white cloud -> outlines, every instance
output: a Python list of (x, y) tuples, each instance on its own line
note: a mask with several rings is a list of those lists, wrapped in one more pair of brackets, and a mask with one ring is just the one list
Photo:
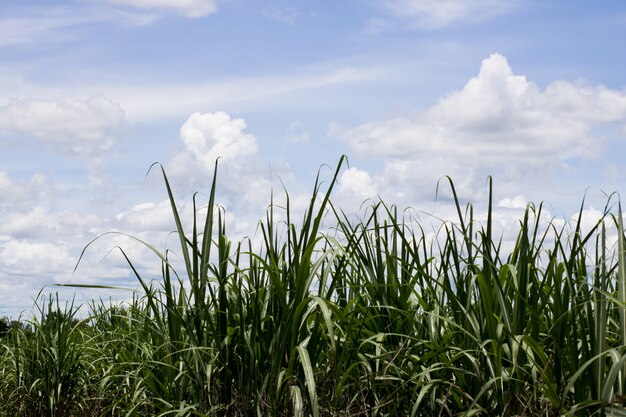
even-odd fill
[(514, 75), (505, 57), (495, 54), (483, 61), (479, 75), (471, 79), (462, 90), (454, 92), (441, 99), (438, 104), (412, 118), (401, 117), (380, 122), (369, 123), (344, 132), (342, 136), (355, 150), (364, 153), (381, 153), (389, 156), (416, 155), (421, 153), (471, 156), (484, 158), (521, 157), (540, 159), (563, 159), (584, 154), (599, 145), (591, 140), (590, 133), (595, 124), (609, 122), (624, 122), (626, 115), (626, 92), (610, 90), (603, 86), (593, 86), (560, 81), (552, 83), (543, 91), (523, 76)]
[(0, 47), (12, 45), (25, 45), (46, 42), (55, 42), (73, 40), (79, 38), (83, 27), (101, 22), (111, 22), (134, 25), (144, 25), (156, 21), (156, 17), (144, 14), (128, 13), (104, 8), (62, 7), (47, 6), (38, 8), (28, 7), (15, 9), (16, 13), (0, 18)]
[[(266, 108), (278, 100), (284, 100), (292, 111), (301, 99), (302, 91), (313, 91), (317, 89), (346, 85), (363, 82), (382, 77), (387, 70), (378, 67), (343, 67), (339, 68), (319, 68), (306, 70), (301, 73), (242, 77), (226, 77), (208, 82), (197, 82), (146, 84), (139, 81), (132, 84), (99, 85), (97, 90), (106, 92), (108, 96), (115, 97), (124, 107), (129, 119), (142, 121), (166, 118), (170, 119), (186, 116), (201, 109), (213, 109), (228, 105), (241, 107), (245, 103), (254, 103)], [(298, 94), (299, 99), (289, 98), (290, 94)], [(95, 87), (89, 86), (90, 92)]]
[[(356, 153), (384, 158), (387, 171), (382, 179), (392, 186), (399, 187), (409, 181), (432, 183), (445, 175), (451, 175), (456, 181), (465, 182), (470, 196), (476, 196), (488, 175), (494, 175), (498, 184), (509, 181), (520, 183), (562, 166), (572, 157), (591, 157), (602, 152), (607, 133), (606, 129), (626, 122), (626, 92), (609, 89), (601, 85), (557, 81), (550, 84), (543, 90), (523, 76), (514, 74), (503, 55), (493, 54), (482, 62), (479, 74), (467, 82), (463, 89), (448, 94), (432, 107), (410, 116), (363, 124), (352, 129), (332, 128), (330, 133), (346, 141)], [(595, 129), (604, 128), (603, 136), (595, 135)], [(510, 195), (514, 190), (505, 190)]]
[(348, 193), (352, 196), (360, 200), (364, 200), (376, 197), (376, 190), (372, 179), (368, 172), (359, 169), (355, 167), (351, 167), (343, 172), (339, 180), (339, 184), (338, 193)]
[(86, 23), (84, 20), (67, 19), (50, 17), (46, 18), (28, 17), (16, 17), (12, 18), (0, 19), (0, 46), (19, 44), (27, 44), (39, 41), (49, 41), (51, 36), (55, 36), (58, 29), (66, 28)]
[(107, 0), (110, 4), (133, 7), (142, 9), (155, 10), (173, 11), (185, 17), (192, 18), (198, 18), (207, 16), (216, 12), (217, 10), (217, 6), (216, 1), (212, 0)]
[[(580, 220), (580, 227), (583, 237), (593, 229), (603, 217), (603, 212), (593, 207), (588, 207), (590, 208), (583, 209), (582, 212), (576, 213), (571, 216), (569, 223), (573, 230), (577, 222)], [(606, 222), (610, 228), (611, 223), (610, 220)]]
[(4, 130), (15, 134), (29, 136), (49, 144), (61, 144), (69, 145), (69, 150), (74, 153), (78, 153), (95, 148), (103, 149), (108, 147), (114, 133), (120, 129), (124, 122), (124, 112), (118, 104), (102, 95), (97, 95), (84, 100), (66, 96), (53, 99), (39, 99), (35, 98), (17, 99), (12, 99), (7, 105), (0, 107), (0, 130)]
[(227, 161), (255, 154), (258, 148), (255, 137), (249, 134), (243, 133), (246, 127), (244, 119), (232, 119), (224, 112), (203, 114), (193, 113), (180, 129), (181, 138), (186, 148), (198, 159), (209, 166), (213, 165), (216, 159), (220, 157)]
[(4, 195), (8, 194), (7, 193), (11, 194), (17, 192), (17, 188), (13, 181), (12, 180), (6, 172), (0, 171), (0, 192)]
[[(144, 231), (163, 231), (168, 232), (174, 230), (175, 225), (173, 220), (173, 216), (171, 206), (169, 200), (165, 200), (157, 204), (151, 202), (143, 203), (133, 206), (130, 210), (121, 213), (116, 216), (117, 221), (122, 221), (124, 225), (133, 230)], [(183, 210), (178, 203), (178, 210), (184, 212), (181, 216), (192, 214), (192, 210)], [(187, 208), (185, 204), (184, 208)]]
[(377, 80), (387, 79), (390, 69), (381, 65), (373, 66), (350, 66), (327, 63), (280, 73), (234, 76), (219, 76), (206, 80), (173, 81), (161, 80), (153, 83), (149, 77), (139, 78), (112, 74), (107, 82), (77, 80), (68, 86), (56, 86), (43, 82), (33, 82), (33, 69), (27, 66), (16, 65), (0, 68), (0, 107), (15, 97), (58, 97), (69, 91), (79, 97), (89, 97), (97, 91), (114, 100), (122, 106), (126, 119), (132, 122), (177, 121), (195, 112), (227, 107), (239, 111), (262, 108), (282, 108), (291, 110), (307, 111), (320, 106), (342, 108), (346, 103), (321, 101), (319, 93)]
[(70, 34), (73, 29), (79, 26), (100, 22), (110, 18), (102, 14), (88, 13), (81, 13), (70, 9), (58, 7), (49, 7), (45, 9), (28, 8), (18, 9), (21, 13), (0, 17), (0, 46), (27, 44), (38, 42), (46, 42), (62, 40), (72, 38)]
[(43, 207), (38, 206), (27, 212), (12, 212), (3, 217), (0, 227), (0, 233), (11, 235), (18, 238), (40, 236), (53, 234), (55, 230), (58, 226), (55, 221), (51, 222), (48, 214)]
[(35, 207), (20, 210), (16, 209), (12, 210), (7, 210), (2, 217), (0, 228), (0, 234), (5, 234), (17, 239), (30, 238), (54, 239), (59, 237), (62, 232), (63, 236), (83, 237), (87, 227), (94, 227), (102, 222), (98, 216), (68, 210), (57, 212), (52, 211), (40, 206), (33, 206)]
[(71, 270), (72, 264), (74, 260), (68, 253), (67, 247), (50, 243), (36, 242), (31, 242), (20, 240), (11, 240), (0, 246), (0, 259), (2, 259), (2, 264), (11, 270), (33, 273), (40, 273), (44, 272), (55, 273), (62, 271), (66, 272)]
[(523, 195), (519, 195), (512, 198), (508, 197), (500, 200), (497, 204), (497, 207), (513, 209), (526, 208), (527, 203)]
[[(112, 230), (112, 223), (95, 213), (96, 209), (84, 206), (76, 209), (76, 191), (81, 186), (60, 187), (43, 175), (35, 174), (28, 178), (13, 178), (7, 172), (0, 171), (0, 265), (0, 282), (10, 290), (0, 295), (0, 305), (4, 313), (16, 316), (23, 310), (32, 307), (31, 301), (44, 286), (56, 283), (66, 283), (71, 280), (72, 271), (84, 246), (102, 230)], [(114, 278), (121, 277), (125, 283), (134, 282), (129, 276), (128, 267), (110, 268), (110, 262), (100, 262), (112, 246), (103, 246), (100, 251), (89, 252), (86, 261), (95, 260), (85, 269), (81, 270), (75, 281), (97, 283)], [(72, 298), (73, 290), (68, 290), (68, 299)], [(83, 198), (89, 192), (80, 194)], [(160, 266), (156, 261), (155, 270)]]
[[(180, 129), (182, 147), (177, 150), (169, 162), (165, 163), (168, 176), (175, 180), (183, 192), (208, 191), (215, 167), (215, 162), (219, 157), (218, 190), (221, 198), (220, 203), (226, 207), (227, 211), (236, 210), (238, 215), (252, 215), (257, 220), (269, 202), (271, 187), (268, 168), (257, 154), (258, 146), (256, 136), (246, 132), (246, 122), (240, 118), (232, 118), (224, 112), (213, 113), (193, 113)], [(275, 166), (276, 171), (282, 170), (281, 166)]]
[(332, 200), (336, 207), (340, 208), (343, 212), (349, 215), (360, 213), (363, 203), (370, 202), (375, 202), (378, 200), (377, 193), (377, 185), (368, 172), (353, 166), (343, 171), (338, 180), (337, 187), (334, 192)]
[[(191, 193), (201, 192), (198, 197), (199, 208), (206, 204), (215, 166), (215, 159), (219, 157), (216, 199), (215, 203), (225, 210), (229, 235), (234, 240), (255, 235), (258, 221), (264, 219), (272, 198), (275, 206), (275, 220), (279, 222), (284, 220), (284, 209), (286, 202), (283, 185), (288, 189), (292, 221), (299, 221), (310, 201), (310, 189), (304, 186), (295, 179), (289, 166), (281, 161), (273, 161), (270, 167), (258, 153), (258, 145), (256, 137), (247, 131), (246, 122), (242, 119), (233, 117), (223, 112), (201, 114), (197, 113), (190, 116), (181, 129), (181, 146), (168, 162), (164, 164), (174, 192), (179, 196), (182, 203), (179, 209), (186, 212), (185, 217), (192, 218)], [(131, 221), (135, 217), (146, 214), (148, 218), (159, 217), (155, 212), (162, 212), (164, 220), (167, 202), (142, 205), (136, 209), (138, 213), (124, 213), (124, 219)]]
[(8, 173), (0, 170), (0, 193), (3, 197), (0, 201), (0, 214), (4, 207), (9, 207), (14, 210), (23, 210), (31, 207), (33, 201), (41, 201), (50, 196), (50, 194), (56, 191), (54, 186), (46, 177), (41, 174), (35, 173), (29, 179), (23, 180), (15, 180), (10, 177)]
[(474, 0), (470, 1), (460, 0), (384, 0), (383, 5), (392, 15), (402, 18), (411, 19), (418, 27), (427, 28), (438, 28), (454, 22), (466, 20), (475, 22), (480, 21), (508, 12), (517, 6), (516, 1), (506, 0)]

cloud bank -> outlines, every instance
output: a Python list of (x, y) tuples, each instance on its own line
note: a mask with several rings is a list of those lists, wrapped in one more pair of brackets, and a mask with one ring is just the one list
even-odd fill
[(363, 154), (374, 153), (394, 157), (420, 154), (466, 156), (484, 159), (518, 158), (535, 159), (563, 159), (583, 155), (597, 147), (598, 142), (590, 135), (595, 125), (602, 123), (624, 122), (626, 117), (626, 93), (597, 86), (559, 81), (553, 82), (542, 91), (524, 76), (514, 75), (505, 57), (497, 53), (483, 61), (478, 76), (471, 79), (462, 90), (454, 92), (441, 99), (438, 104), (410, 118), (402, 117), (379, 122), (368, 123), (344, 132), (341, 137), (356, 151)]
[(61, 144), (74, 153), (78, 153), (95, 148), (104, 149), (110, 146), (112, 137), (123, 125), (125, 116), (124, 112), (119, 105), (103, 95), (97, 95), (84, 100), (71, 97), (63, 97), (52, 99), (27, 98), (23, 99), (13, 99), (6, 105), (0, 108), (0, 129), (16, 135), (30, 137), (47, 144), (54, 145)]
[(460, 188), (469, 191), (484, 187), (486, 175), (495, 175), (499, 179), (519, 179), (526, 175), (536, 176), (538, 171), (566, 166), (568, 159), (579, 157), (586, 158), (601, 154), (613, 129), (616, 133), (626, 122), (626, 92), (584, 82), (554, 81), (543, 90), (522, 75), (515, 75), (505, 57), (494, 53), (483, 61), (478, 75), (470, 79), (461, 90), (452, 92), (440, 99), (436, 105), (410, 115), (365, 124), (347, 129), (334, 127), (330, 132), (347, 143), (353, 151), (362, 156), (375, 156), (385, 159), (385, 171), (377, 180), (379, 186), (392, 186), (418, 180), (418, 184), (433, 184), (443, 175), (449, 175), (460, 182)]

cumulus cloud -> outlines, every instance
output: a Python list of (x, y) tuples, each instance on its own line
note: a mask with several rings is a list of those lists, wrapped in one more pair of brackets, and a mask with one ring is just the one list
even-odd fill
[(223, 112), (202, 114), (198, 113), (192, 114), (180, 129), (181, 138), (187, 150), (198, 159), (210, 167), (219, 156), (226, 161), (249, 156), (257, 152), (258, 147), (255, 136), (243, 132), (247, 126), (243, 119), (231, 119), (229, 115)]
[(56, 221), (51, 222), (47, 212), (43, 207), (35, 207), (27, 212), (15, 212), (9, 213), (3, 218), (2, 225), (0, 225), (0, 233), (11, 235), (15, 237), (30, 237), (46, 235), (54, 232), (57, 227)]
[(0, 201), (0, 215), (7, 206), (15, 210), (20, 210), (31, 207), (33, 201), (41, 201), (49, 197), (51, 193), (55, 192), (55, 186), (44, 175), (36, 173), (29, 178), (24, 180), (15, 180), (6, 172), (0, 170), (0, 193), (3, 197)]
[(445, 174), (468, 183), (469, 188), (480, 186), (477, 181), (483, 182), (487, 175), (499, 173), (498, 180), (505, 178), (519, 180), (542, 169), (553, 169), (574, 157), (586, 157), (601, 154), (606, 137), (596, 134), (596, 129), (610, 129), (612, 125), (623, 125), (626, 120), (626, 92), (583, 82), (556, 81), (542, 89), (522, 75), (514, 74), (505, 57), (499, 54), (493, 54), (482, 62), (479, 74), (468, 81), (463, 89), (448, 94), (432, 107), (409, 116), (368, 123), (350, 129), (332, 128), (331, 133), (347, 142), (353, 150), (362, 155), (374, 155), (385, 158), (387, 182), (404, 181), (421, 175), (431, 182)]
[(388, 12), (395, 16), (411, 20), (419, 27), (432, 29), (441, 27), (457, 21), (480, 21), (508, 12), (517, 6), (515, 1), (505, 0), (475, 0), (471, 1), (459, 0), (386, 0), (382, 3)]
[[(172, 210), (169, 200), (163, 200), (157, 204), (152, 202), (141, 203), (134, 206), (128, 210), (117, 215), (115, 219), (134, 230), (140, 230), (161, 231), (168, 232), (174, 229), (175, 225), (173, 219)], [(193, 216), (192, 210), (189, 210), (188, 204), (183, 204), (179, 203), (177, 207), (184, 219)]]
[[(235, 240), (252, 236), (255, 232), (258, 221), (265, 216), (270, 201), (272, 185), (269, 167), (258, 154), (258, 143), (256, 137), (248, 132), (245, 120), (233, 117), (223, 112), (209, 113), (193, 113), (180, 128), (180, 144), (169, 160), (163, 164), (176, 199), (176, 204), (185, 230), (191, 231), (194, 212), (192, 196), (197, 191), (195, 213), (200, 220), (206, 213), (206, 205), (216, 161), (219, 157), (216, 204), (225, 210), (229, 236)], [(169, 236), (175, 228), (170, 202), (168, 198), (160, 200), (147, 200), (122, 209), (110, 222), (91, 231), (96, 234), (115, 229), (139, 236), (159, 247), (158, 243), (176, 245)], [(309, 200), (288, 186), (291, 198), (291, 207), (297, 211), (305, 207)], [(279, 162), (272, 166), (272, 172), (287, 184), (291, 179), (291, 174), (286, 165)], [(274, 202), (284, 207), (281, 185), (274, 196)], [(138, 257), (150, 259), (140, 253)]]
[(526, 208), (527, 203), (523, 195), (518, 195), (512, 198), (508, 197), (498, 201), (497, 206), (502, 208), (515, 209)]
[(124, 122), (124, 112), (119, 105), (103, 95), (97, 95), (84, 100), (71, 97), (63, 97), (52, 99), (39, 99), (35, 98), (17, 99), (12, 99), (7, 105), (0, 107), (0, 129), (18, 135), (28, 136), (50, 145), (63, 144), (70, 152), (79, 153), (93, 149), (105, 149), (110, 146), (112, 137), (116, 131), (120, 129)]
[(349, 193), (363, 200), (372, 198), (376, 196), (375, 186), (371, 177), (367, 171), (361, 170), (355, 167), (351, 167), (343, 172), (339, 180), (339, 184), (338, 193)]
[(408, 154), (414, 156), (421, 153), (440, 155), (463, 155), (484, 158), (520, 157), (542, 159), (563, 159), (584, 154), (599, 144), (589, 136), (593, 128), (597, 123), (614, 122), (624, 122), (626, 115), (626, 92), (610, 90), (601, 85), (575, 84), (564, 81), (553, 82), (543, 91), (523, 76), (514, 75), (505, 57), (497, 53), (483, 61), (478, 76), (471, 79), (462, 90), (454, 92), (441, 99), (437, 105), (411, 118), (402, 117), (380, 122), (369, 123), (344, 132), (341, 136), (358, 152), (382, 154), (396, 157)]
[(19, 193), (19, 189), (14, 182), (6, 172), (0, 170), (0, 191), (3, 195), (12, 194), (10, 195)]
[(339, 177), (337, 186), (332, 199), (333, 203), (343, 211), (348, 214), (358, 213), (362, 208), (362, 204), (368, 201), (377, 201), (377, 185), (370, 174), (366, 171), (353, 166), (344, 170)]
[(97, 215), (81, 213), (67, 210), (58, 212), (54, 212), (41, 206), (35, 206), (31, 208), (22, 210), (6, 210), (2, 217), (2, 222), (0, 225), (0, 234), (6, 234), (18, 239), (31, 238), (53, 239), (58, 237), (61, 232), (65, 236), (70, 235), (81, 238), (86, 228), (95, 226), (102, 221)]
[(11, 240), (0, 246), (0, 258), (5, 267), (23, 272), (38, 273), (46, 271), (53, 273), (63, 270), (66, 271), (70, 270), (75, 259), (69, 255), (66, 247), (48, 243), (38, 242), (31, 242), (20, 240)]
[[(218, 190), (219, 204), (223, 205), (228, 212), (236, 212), (237, 216), (257, 221), (263, 214), (268, 205), (272, 187), (269, 174), (269, 168), (258, 154), (258, 145), (256, 137), (247, 131), (246, 122), (240, 118), (234, 118), (223, 112), (213, 113), (193, 113), (180, 128), (181, 146), (165, 165), (167, 173), (176, 182), (178, 190), (188, 194), (197, 191), (209, 191), (216, 161), (219, 157), (218, 182)], [(283, 168), (279, 165), (271, 168), (276, 172), (282, 172)]]
[[(180, 196), (181, 200), (190, 203), (192, 192), (200, 192), (197, 204), (205, 204), (215, 166), (216, 158), (219, 158), (216, 203), (225, 210), (229, 235), (236, 240), (246, 237), (253, 237), (257, 231), (256, 226), (259, 220), (264, 219), (272, 200), (275, 208), (274, 217), (278, 222), (284, 220), (286, 201), (283, 186), (288, 190), (290, 209), (293, 221), (299, 221), (310, 200), (310, 184), (304, 185), (297, 180), (288, 164), (279, 160), (272, 161), (271, 166), (259, 153), (259, 146), (256, 136), (248, 132), (246, 123), (243, 119), (233, 117), (223, 112), (213, 113), (193, 113), (181, 127), (181, 145), (164, 165), (175, 192)], [(166, 213), (162, 203), (139, 206), (139, 213), (124, 213), (122, 217), (130, 221), (140, 213), (156, 218), (160, 216), (158, 212)], [(188, 219), (192, 214), (192, 206), (182, 203), (182, 210), (188, 210)]]
[(128, 6), (142, 9), (162, 11), (172, 11), (188, 18), (198, 18), (207, 16), (216, 12), (217, 8), (216, 1), (212, 0), (106, 0), (111, 4), (123, 6)]
[[(115, 248), (119, 246), (124, 250), (140, 273), (147, 277), (158, 277), (160, 272), (160, 261), (148, 248), (134, 240), (122, 235), (106, 235), (94, 242), (84, 254), (77, 272), (72, 273), (82, 251), (91, 240), (102, 233), (116, 230), (115, 226), (158, 247), (160, 241), (165, 241), (170, 230), (164, 233), (150, 228), (154, 224), (130, 221), (112, 222), (87, 211), (57, 210), (37, 206), (29, 210), (0, 210), (0, 283), (10, 283), (12, 301), (5, 299), (0, 294), (0, 304), (3, 308), (4, 314), (17, 315), (23, 310), (31, 307), (31, 301), (41, 289), (52, 284), (69, 282), (85, 284), (118, 285), (133, 288), (137, 285), (136, 279), (132, 276), (127, 262)], [(68, 290), (63, 299), (72, 299), (74, 290)], [(101, 297), (101, 293), (93, 292), (91, 297)], [(119, 298), (119, 294), (111, 294)]]
[[(604, 213), (600, 210), (592, 206), (588, 208), (583, 209), (580, 213), (573, 214), (570, 219), (571, 224), (573, 225), (580, 221), (580, 225), (583, 235), (587, 233), (597, 225), (600, 220), (604, 217)], [(606, 222), (610, 224), (610, 221)]]
[[(32, 300), (43, 287), (55, 283), (66, 283), (71, 279), (72, 271), (84, 246), (102, 230), (111, 230), (112, 226), (102, 215), (98, 215), (95, 208), (83, 207), (77, 209), (75, 197), (65, 187), (60, 188), (50, 179), (40, 174), (34, 174), (28, 178), (12, 177), (8, 172), (0, 171), (0, 254), (0, 282), (11, 290), (0, 295), (0, 304), (4, 314), (16, 316), (23, 310), (31, 307)], [(91, 252), (87, 258), (97, 258), (88, 268), (82, 271), (77, 281), (85, 282), (85, 275), (95, 282), (115, 276), (122, 276), (129, 283), (128, 267), (123, 270), (110, 268), (106, 265), (98, 263), (112, 247), (108, 246), (98, 252)]]

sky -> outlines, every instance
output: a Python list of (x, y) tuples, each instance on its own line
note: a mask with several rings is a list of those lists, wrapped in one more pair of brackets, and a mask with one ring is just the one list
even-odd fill
[(56, 286), (70, 283), (136, 288), (136, 282), (116, 247), (124, 248), (145, 278), (159, 278), (159, 258), (132, 239), (120, 234), (106, 234), (89, 246), (76, 270), (77, 262), (88, 242), (107, 232), (121, 232), (146, 240), (160, 250), (177, 247), (173, 222), (160, 170), (148, 170), (155, 161), (164, 166), (185, 219), (193, 216), (192, 194), (207, 195), (216, 158), (220, 157), (216, 200), (227, 212), (227, 231), (233, 240), (255, 236), (257, 221), (265, 216), (272, 192), (279, 197), (287, 188), (295, 211), (306, 206), (318, 171), (327, 181), (344, 153), (350, 162), (341, 172), (332, 200), (346, 211), (358, 213), (362, 202), (378, 200), (448, 219), (454, 217), (445, 177), (452, 177), (462, 202), (485, 206), (488, 176), (494, 179), (495, 222), (508, 239), (528, 203), (546, 201), (546, 215), (566, 223), (576, 217), (584, 197), (586, 217), (592, 224), (613, 192), (624, 194), (626, 158), (626, 5), (623, 1), (453, 0), (354, 0), (305, 2), (292, 0), (2, 0), (0, 7), (0, 316), (16, 317), (32, 309), (40, 294), (59, 293), (62, 299), (132, 298), (130, 291), (79, 290)]

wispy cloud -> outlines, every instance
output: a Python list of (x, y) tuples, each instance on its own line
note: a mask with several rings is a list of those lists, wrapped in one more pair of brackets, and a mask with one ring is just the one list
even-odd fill
[(78, 26), (96, 22), (103, 18), (94, 16), (59, 16), (49, 15), (47, 16), (40, 16), (24, 17), (20, 16), (8, 17), (0, 19), (0, 46), (20, 44), (28, 44), (43, 41), (48, 41), (67, 38), (68, 34), (63, 34), (61, 30), (74, 28)]
[(107, 0), (102, 2), (89, 0), (70, 6), (57, 6), (35, 7), (31, 6), (15, 7), (0, 13), (0, 46), (17, 45), (73, 40), (80, 38), (81, 30), (87, 29), (89, 25), (105, 22), (122, 25), (140, 26), (150, 24), (158, 20), (163, 14), (174, 13), (189, 18), (205, 17), (217, 11), (216, 1), (210, 0)]
[(173, 12), (188, 18), (196, 18), (205, 17), (216, 12), (217, 8), (216, 1), (212, 0), (105, 0), (109, 3), (113, 5), (125, 6), (159, 12)]
[(292, 143), (299, 143), (308, 142), (312, 134), (311, 130), (305, 129), (300, 121), (296, 120), (290, 123), (287, 134), (287, 140)]
[(393, 17), (407, 20), (417, 27), (427, 29), (439, 28), (456, 22), (465, 21), (475, 22), (485, 20), (509, 12), (519, 6), (518, 1), (504, 0), (475, 0), (471, 1), (461, 0), (385, 0), (380, 3), (385, 11)]
[(149, 24), (155, 21), (157, 17), (146, 13), (138, 14), (113, 9), (109, 7), (89, 7), (77, 6), (73, 8), (58, 6), (60, 7), (32, 8), (34, 7), (14, 8), (12, 12), (0, 17), (0, 46), (34, 44), (44, 42), (54, 42), (78, 39), (82, 29), (99, 22), (114, 22), (118, 24), (127, 24), (132, 26)]
[(280, 9), (273, 5), (271, 5), (262, 9), (262, 15), (269, 19), (280, 23), (284, 23), (292, 25), (295, 24), (296, 20), (300, 13), (296, 9), (289, 7), (284, 9)]
[(222, 108), (226, 105), (264, 100), (266, 105), (274, 98), (307, 90), (362, 82), (382, 77), (386, 69), (378, 67), (341, 67), (310, 70), (298, 70), (293, 73), (272, 75), (228, 78), (224, 78), (208, 82), (203, 81), (171, 84), (162, 83), (157, 85), (145, 84), (100, 86), (97, 90), (107, 92), (108, 96), (113, 97), (120, 102), (127, 113), (129, 120), (144, 120), (167, 117), (172, 118), (179, 118), (202, 109), (214, 110)]

